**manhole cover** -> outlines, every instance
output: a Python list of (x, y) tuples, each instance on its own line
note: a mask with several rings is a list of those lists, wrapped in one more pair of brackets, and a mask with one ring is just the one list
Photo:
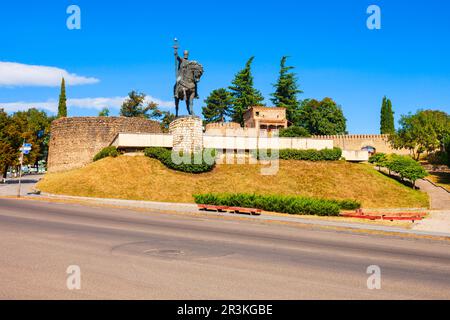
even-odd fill
[(111, 249), (111, 253), (114, 255), (153, 257), (167, 259), (191, 259), (214, 258), (223, 257), (234, 253), (221, 245), (215, 245), (209, 242), (197, 241), (175, 240), (155, 240), (153, 241), (147, 241), (127, 243), (116, 246)]
[(184, 254), (183, 251), (179, 250), (171, 249), (151, 249), (149, 250), (145, 250), (144, 252), (145, 254), (156, 255), (160, 255), (175, 256)]

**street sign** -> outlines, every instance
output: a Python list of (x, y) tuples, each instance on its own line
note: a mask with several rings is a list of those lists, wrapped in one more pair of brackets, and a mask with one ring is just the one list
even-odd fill
[(25, 154), (29, 154), (29, 153), (32, 149), (32, 144), (28, 143), (24, 143), (20, 149), (21, 152)]

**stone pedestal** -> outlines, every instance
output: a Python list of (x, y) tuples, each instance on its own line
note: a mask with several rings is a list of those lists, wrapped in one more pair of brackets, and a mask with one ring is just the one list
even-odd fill
[(185, 117), (180, 117), (170, 123), (169, 127), (169, 131), (173, 138), (173, 151), (177, 152), (182, 151), (185, 153), (192, 153), (201, 152), (203, 148), (203, 134), (202, 121), (199, 117), (195, 116), (183, 116)]

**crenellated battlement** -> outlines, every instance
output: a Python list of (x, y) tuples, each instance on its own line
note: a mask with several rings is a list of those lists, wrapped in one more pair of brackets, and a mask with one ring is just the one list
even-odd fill
[(386, 134), (354, 134), (352, 135), (317, 135), (313, 136), (313, 138), (320, 139), (334, 139), (332, 140), (339, 139), (351, 140), (366, 139), (377, 139), (388, 140), (390, 135)]

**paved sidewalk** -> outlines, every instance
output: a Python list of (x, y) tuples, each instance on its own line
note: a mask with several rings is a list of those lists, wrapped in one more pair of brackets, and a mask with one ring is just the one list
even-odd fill
[(417, 185), (420, 189), (428, 194), (430, 198), (430, 203), (431, 209), (436, 210), (450, 210), (450, 193), (442, 188), (434, 185), (430, 181), (422, 179), (417, 181)]
[(412, 229), (414, 230), (429, 231), (437, 232), (450, 233), (450, 210), (443, 210), (439, 211), (434, 211), (430, 212), (430, 216), (426, 219), (417, 222)]
[[(44, 175), (27, 175), (22, 177), (21, 190), (21, 195), (24, 196), (33, 191), (36, 184)], [(18, 186), (19, 178), (11, 178), (13, 179), (8, 179), (6, 184), (0, 184), (0, 196), (18, 196)]]
[(427, 180), (418, 180), (417, 185), (422, 191), (427, 192), (430, 198), (430, 205), (433, 210), (430, 214), (428, 218), (421, 221), (414, 225), (412, 229), (415, 230), (450, 233), (450, 193), (440, 187), (436, 186)]
[(316, 226), (366, 230), (407, 234), (414, 235), (445, 237), (450, 237), (450, 230), (445, 229), (441, 232), (426, 229), (422, 230), (413, 230), (404, 228), (353, 222), (321, 220), (317, 219), (291, 215), (278, 215), (264, 214), (260, 216), (242, 215), (227, 213), (200, 211), (196, 204), (186, 203), (174, 203), (128, 200), (96, 198), (68, 196), (63, 196), (43, 193), (39, 196), (31, 196), (34, 197), (41, 197), (68, 200), (79, 200), (93, 203), (94, 204), (101, 204), (117, 206), (127, 208), (141, 208), (159, 211), (165, 211), (196, 214), (200, 213), (215, 216), (239, 217), (243, 218), (267, 221), (289, 222), (298, 223)]

